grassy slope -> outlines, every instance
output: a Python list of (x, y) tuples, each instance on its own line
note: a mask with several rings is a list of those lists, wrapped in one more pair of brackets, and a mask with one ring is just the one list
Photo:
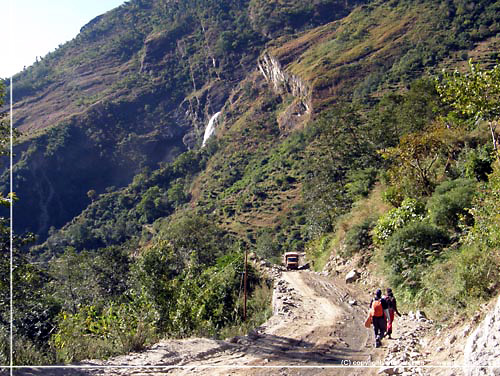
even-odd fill
[[(99, 17), (90, 22), (75, 39), (59, 47), (44, 58), (14, 77), (14, 88), (16, 95), (14, 111), (15, 126), (32, 136), (36, 135), (36, 131), (55, 125), (64, 119), (87, 110), (92, 105), (106, 98), (111, 99), (126, 95), (131, 92), (119, 84), (133, 72), (138, 70), (137, 57), (131, 56), (130, 52), (122, 55), (118, 50), (128, 34), (127, 30), (133, 26), (129, 17), (125, 17), (126, 12), (124, 6), (116, 10)], [(140, 38), (147, 30), (137, 33), (136, 39)], [(119, 18), (123, 20), (119, 23), (115, 22)]]
[[(366, 94), (379, 96), (382, 92), (404, 87), (409, 81), (423, 74), (432, 74), (442, 68), (454, 67), (461, 61), (466, 61), (469, 49), (458, 46), (444, 48), (442, 44), (449, 36), (448, 28), (454, 25), (453, 18), (445, 22), (437, 15), (447, 10), (432, 2), (398, 2), (376, 2), (375, 4), (358, 7), (348, 17), (304, 33), (297, 38), (271, 49), (271, 53), (285, 63), (289, 71), (305, 79), (313, 85), (315, 106), (319, 110), (328, 106), (338, 95), (351, 94), (358, 98)], [(498, 42), (494, 36), (472, 48), (470, 56), (478, 60), (487, 60)]]

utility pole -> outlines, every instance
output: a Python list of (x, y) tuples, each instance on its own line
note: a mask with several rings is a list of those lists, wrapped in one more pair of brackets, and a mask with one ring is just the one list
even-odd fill
[(246, 321), (247, 313), (247, 247), (245, 247), (245, 252), (244, 271), (244, 305), (243, 320)]

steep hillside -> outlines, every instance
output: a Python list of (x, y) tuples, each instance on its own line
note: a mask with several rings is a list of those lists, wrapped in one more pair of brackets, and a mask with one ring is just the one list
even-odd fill
[[(215, 112), (222, 111), (218, 119), (219, 150), (190, 188), (190, 178), (181, 182), (183, 195), (204, 212), (211, 212), (215, 207), (220, 222), (230, 230), (253, 242), (260, 236), (265, 236), (271, 224), (286, 228), (281, 241), (295, 248), (310, 237), (304, 232), (305, 209), (299, 200), (307, 169), (303, 161), (305, 143), (312, 141), (298, 134), (281, 144), (294, 129), (300, 129), (334, 103), (349, 98), (356, 98), (369, 103), (383, 92), (406, 84), (412, 77), (453, 64), (454, 60), (467, 57), (467, 49), (475, 46), (470, 32), (481, 28), (483, 40), (473, 51), (475, 57), (490, 59), (496, 40), (493, 23), (487, 32), (481, 25), (487, 23), (494, 5), (477, 6), (471, 14), (458, 12), (456, 7), (450, 3), (446, 18), (435, 16), (441, 9), (434, 3), (373, 3), (357, 8), (348, 17), (292, 36), (288, 35), (269, 42), (264, 52), (256, 56), (266, 37), (254, 33), (252, 43), (230, 49), (217, 60), (213, 54), (220, 50), (220, 39), (206, 31), (202, 40), (180, 34), (160, 37), (159, 31), (151, 33), (140, 50), (127, 64), (136, 61), (140, 73), (133, 76), (157, 94), (145, 93), (145, 87), (132, 83), (124, 92), (139, 92), (134, 99), (124, 99), (118, 90), (119, 100), (92, 105), (86, 114), (62, 123), (59, 130), (52, 130), (37, 138), (37, 148), (31, 145), (16, 168), (17, 182), (32, 181), (35, 185), (18, 184), (17, 195), (29, 198), (18, 203), (18, 227), (37, 229), (41, 237), (52, 226), (58, 228), (82, 210), (89, 202), (88, 191), (102, 193), (105, 188), (126, 185), (139, 168), (154, 167), (158, 161), (170, 161), (187, 146), (199, 145), (205, 125)], [(190, 70), (180, 87), (187, 87), (176, 101), (155, 82), (179, 87), (165, 71), (173, 67), (169, 62), (180, 54)], [(162, 55), (162, 43), (168, 43), (169, 38), (180, 39), (172, 54)], [(250, 3), (248, 17), (251, 24), (256, 24), (255, 3)], [(453, 29), (458, 30), (458, 41), (444, 44)], [(178, 47), (190, 40), (194, 56)], [(192, 75), (193, 64), (198, 67), (201, 81), (197, 84)], [(149, 217), (146, 223), (169, 213), (170, 209)], [(194, 49), (198, 42), (214, 48)], [(460, 25), (464, 19), (471, 20), (469, 29)], [(82, 30), (81, 38), (93, 27), (92, 23)], [(33, 207), (39, 207), (40, 216), (31, 215)], [(235, 58), (245, 63), (234, 69)], [(55, 153), (42, 149), (64, 148)], [(204, 14), (203, 7), (197, 7), (197, 14)], [(170, 8), (170, 18), (179, 12)], [(167, 181), (163, 183), (167, 191), (171, 184)], [(244, 6), (236, 7), (245, 15)], [(92, 130), (78, 131), (90, 125)], [(113, 213), (115, 222), (121, 214)], [(132, 231), (127, 237), (132, 237), (138, 232)], [(308, 24), (319, 21), (313, 17)], [(69, 244), (80, 243), (74, 239)], [(196, 6), (187, 2), (184, 6)]]
[[(494, 5), (478, 5), (468, 13), (459, 12), (459, 6), (450, 3), (447, 7), (430, 2), (414, 4), (409, 2), (383, 2), (358, 7), (347, 17), (310, 30), (272, 40), (259, 56), (247, 53), (264, 48), (263, 43), (252, 49), (239, 47), (228, 56), (234, 58), (246, 56), (232, 79), (225, 78), (232, 70), (229, 62), (222, 68), (224, 59), (217, 63), (208, 55), (200, 61), (210, 61), (200, 74), (213, 71), (215, 76), (206, 79), (204, 86), (189, 79), (192, 91), (174, 111), (174, 120), (169, 127), (155, 128), (155, 142), (148, 136), (128, 138), (118, 144), (132, 145), (136, 149), (125, 148), (117, 159), (127, 158), (140, 152), (142, 166), (166, 159), (164, 151), (160, 158), (143, 155), (165, 146), (165, 137), (158, 139), (165, 130), (180, 129), (172, 139), (179, 140), (186, 128), (178, 128), (178, 119), (188, 116), (181, 124), (197, 125), (198, 145), (204, 125), (213, 114), (222, 111), (217, 120), (219, 149), (200, 176), (189, 186), (190, 180), (183, 180), (185, 194), (194, 206), (205, 212), (211, 212), (216, 208), (216, 216), (228, 229), (253, 242), (259, 237), (265, 235), (272, 224), (287, 229), (281, 238), (289, 246), (300, 247), (308, 237), (304, 230), (305, 210), (300, 201), (302, 185), (307, 174), (303, 159), (307, 137), (292, 134), (336, 102), (355, 99), (370, 103), (384, 93), (406, 85), (412, 79), (428, 72), (437, 71), (467, 57), (470, 48), (475, 48), (475, 57), (490, 59), (496, 38), (494, 24), (486, 31), (482, 25), (490, 23)], [(171, 66), (151, 51), (161, 45), (158, 32), (148, 37), (144, 46), (141, 67), (159, 80), (156, 71)], [(81, 205), (86, 205), (85, 195), (88, 189), (103, 192), (104, 182), (78, 189)], [(121, 181), (113, 181), (113, 185), (123, 185), (139, 163), (123, 163), (129, 174), (120, 172)], [(255, 3), (250, 3), (249, 23), (256, 24)], [(202, 51), (195, 50), (195, 55), (186, 57), (190, 63)], [(218, 94), (217, 106), (209, 103)], [(452, 31), (456, 29), (457, 39), (450, 39)], [(142, 138), (150, 147), (140, 148)], [(484, 40), (475, 47), (475, 38)], [(54, 209), (58, 205), (50, 205), (45, 211)], [(128, 110), (135, 104), (126, 102)], [(467, 28), (461, 24), (469, 19)], [(139, 108), (136, 113), (147, 114)], [(111, 158), (106, 156), (103, 161), (108, 162)], [(436, 17), (439, 13), (448, 17)], [(178, 151), (184, 146), (178, 143)]]
[[(435, 3), (382, 3), (357, 7), (348, 17), (297, 35), (272, 41), (258, 60), (258, 72), (247, 78), (222, 109), (220, 131), (218, 138), (221, 150), (210, 160), (205, 171), (195, 180), (192, 201), (201, 208), (215, 208), (230, 228), (253, 241), (272, 227), (277, 239), (283, 227), (287, 229), (278, 243), (293, 248), (300, 247), (309, 237), (305, 229), (307, 210), (301, 202), (307, 190), (301, 188), (321, 165), (314, 165), (312, 155), (316, 147), (315, 130), (303, 128), (312, 122), (321, 123), (324, 113), (337, 103), (348, 101), (362, 101), (365, 112), (383, 93), (407, 86), (413, 78), (451, 66), (453, 60), (466, 57), (469, 46), (474, 46), (473, 40), (443, 48), (442, 41), (450, 37), (449, 30), (462, 21), (451, 16), (446, 20), (435, 16), (441, 11)], [(377, 142), (372, 136), (373, 147), (383, 147), (391, 143), (387, 132), (390, 125), (386, 124), (385, 139)], [(487, 60), (495, 48), (483, 49), (480, 59)], [(371, 131), (361, 126), (358, 131), (360, 140)], [(483, 44), (494, 45), (496, 38), (488, 35)], [(475, 19), (488, 17), (478, 9)], [(360, 168), (354, 165), (344, 166), (344, 170)], [(372, 155), (371, 166), (377, 166), (376, 158)], [(432, 54), (432, 61), (426, 58)]]
[(101, 194), (106, 188), (123, 186), (144, 167), (155, 168), (158, 162), (171, 160), (182, 151), (200, 145), (204, 128), (211, 116), (221, 109), (233, 90), (244, 77), (256, 67), (256, 59), (271, 36), (286, 35), (324, 23), (349, 13), (356, 1), (319, 1), (304, 5), (297, 1), (288, 1), (286, 7), (264, 6), (257, 1), (195, 1), (175, 2), (158, 0), (153, 2), (131, 1), (93, 20), (83, 28), (78, 36), (14, 77), (15, 95), (14, 117), (16, 127), (24, 133), (18, 148), (14, 190), (23, 199), (17, 206), (16, 229), (35, 231), (43, 240), (51, 226), (58, 228), (80, 212), (89, 202), (87, 192), (91, 189)]

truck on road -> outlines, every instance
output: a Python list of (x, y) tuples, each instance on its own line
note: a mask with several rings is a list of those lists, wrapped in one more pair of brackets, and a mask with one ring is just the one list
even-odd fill
[(290, 269), (298, 269), (299, 265), (299, 253), (295, 252), (286, 252), (284, 255), (284, 264), (287, 270)]

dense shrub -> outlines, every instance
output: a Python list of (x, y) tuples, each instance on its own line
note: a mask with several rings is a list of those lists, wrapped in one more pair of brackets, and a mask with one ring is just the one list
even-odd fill
[[(13, 361), (14, 365), (46, 365), (55, 363), (55, 352), (51, 349), (45, 346), (40, 346), (40, 344), (31, 340), (20, 333), (15, 331), (13, 334)], [(0, 364), (8, 364), (10, 348), (10, 334), (5, 333), (0, 333), (0, 352)], [(5, 359), (5, 361), (1, 361), (1, 360)]]
[(142, 350), (148, 344), (153, 343), (156, 338), (155, 324), (158, 319), (158, 315), (152, 304), (148, 300), (145, 295), (131, 296), (129, 303), (115, 304), (111, 303), (107, 308), (100, 310), (93, 306), (83, 306), (74, 314), (63, 312), (60, 316), (58, 329), (51, 339), (52, 344), (56, 350), (59, 361), (68, 362), (91, 358), (105, 358), (113, 355)]
[(223, 328), (218, 336), (221, 338), (225, 338), (232, 337), (236, 335), (245, 335), (252, 329), (264, 323), (272, 314), (272, 306), (271, 302), (273, 294), (273, 289), (270, 283), (262, 283), (257, 286), (247, 301), (247, 320), (243, 322), (237, 320), (232, 322), (233, 325)]
[(476, 188), (476, 183), (468, 179), (458, 179), (451, 181), (445, 181), (438, 186), (432, 196), (427, 203), (426, 207), (429, 212), (429, 216), (432, 223), (438, 226), (442, 226), (449, 229), (459, 230), (459, 223), (460, 217), (465, 217), (469, 223), (472, 219), (466, 208), (471, 208), (471, 204)]
[(497, 291), (500, 261), (498, 247), (500, 239), (500, 226), (498, 218), (498, 203), (500, 199), (500, 171), (497, 163), (493, 163), (493, 171), (488, 177), (488, 182), (473, 201), (470, 211), (474, 219), (474, 223), (462, 237), (463, 244), (460, 249), (441, 263), (435, 264), (428, 274), (422, 279), (423, 287), (420, 297), (424, 304), (430, 305), (438, 317), (445, 318), (457, 313), (457, 309), (465, 309), (471, 314), (476, 306), (492, 296)]
[(420, 279), (420, 275), (423, 266), (430, 264), (440, 256), (443, 248), (449, 241), (448, 235), (441, 229), (429, 223), (420, 221), (410, 223), (403, 227), (396, 230), (387, 240), (384, 246), (384, 260), (390, 268), (392, 282), (397, 285), (402, 285), (411, 289), (419, 287)]
[(367, 218), (362, 222), (352, 226), (346, 233), (344, 243), (346, 256), (349, 256), (353, 254), (362, 250), (365, 250), (373, 244), (371, 232), (375, 226), (375, 218)]
[(483, 299), (491, 297), (494, 293), (494, 287), (498, 280), (498, 274), (499, 261), (492, 253), (477, 246), (463, 247), (448, 258), (443, 262), (435, 264), (422, 279), (423, 287), (419, 295), (420, 303), (429, 307), (436, 317), (446, 318), (466, 309), (471, 312)]
[(389, 204), (390, 204), (396, 207), (399, 207), (404, 199), (404, 196), (399, 188), (395, 186), (389, 186), (382, 194), (383, 200)]
[(488, 144), (481, 147), (474, 149), (468, 149), (466, 153), (466, 157), (464, 165), (465, 171), (465, 176), (471, 179), (476, 179), (479, 181), (486, 181), (488, 176), (492, 171), (492, 163), (494, 160), (494, 156), (492, 148), (490, 144)]
[(397, 230), (414, 221), (419, 221), (423, 219), (425, 211), (422, 203), (412, 198), (405, 198), (400, 207), (392, 209), (384, 215), (380, 217), (373, 231), (373, 238), (375, 243), (381, 245)]
[(317, 238), (307, 243), (305, 248), (307, 256), (307, 258), (311, 263), (311, 267), (316, 271), (321, 271), (324, 267), (328, 260), (331, 254), (332, 246), (332, 238), (331, 233)]
[(456, 258), (455, 279), (457, 284), (460, 288), (460, 293), (459, 298), (465, 302), (470, 298), (485, 298), (490, 297), (492, 292), (489, 288), (498, 281), (498, 261), (494, 258), (493, 254), (478, 247), (463, 247)]
[(347, 178), (348, 182), (345, 186), (348, 194), (350, 198), (354, 201), (367, 196), (376, 180), (377, 169), (372, 167), (364, 169), (351, 171), (347, 174)]

